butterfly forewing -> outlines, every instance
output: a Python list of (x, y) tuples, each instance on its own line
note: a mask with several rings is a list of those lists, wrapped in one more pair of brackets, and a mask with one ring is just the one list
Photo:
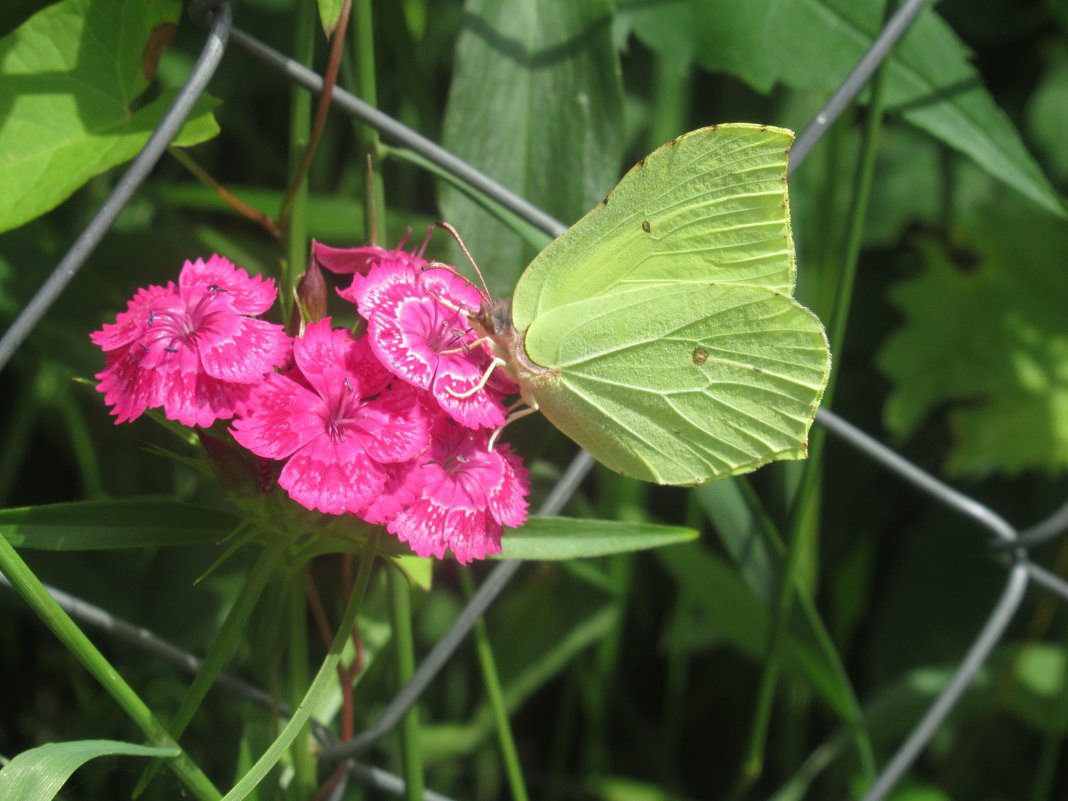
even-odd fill
[(513, 323), (519, 332), (541, 315), (577, 300), (653, 284), (715, 281), (760, 286), (790, 294), (794, 281), (794, 264), (785, 179), (787, 156), (793, 135), (784, 129), (734, 123), (697, 130), (666, 144), (631, 169), (606, 200), (540, 253), (522, 275), (513, 297)]

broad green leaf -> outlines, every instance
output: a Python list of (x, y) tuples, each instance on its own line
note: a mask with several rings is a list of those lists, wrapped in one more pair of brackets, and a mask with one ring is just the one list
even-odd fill
[(176, 756), (181, 752), (176, 748), (159, 748), (108, 740), (86, 740), (69, 742), (52, 743), (34, 748), (16, 755), (0, 772), (0, 799), (15, 801), (52, 801), (73, 772), (90, 760), (102, 756), (135, 756), (168, 758)]
[(998, 471), (1009, 473), (1038, 469), (1058, 473), (1068, 466), (1068, 317), (1064, 312), (1064, 300), (1068, 295), (1068, 226), (1056, 218), (1032, 213), (1007, 202), (987, 207), (954, 237), (954, 246), (930, 238), (919, 243), (924, 272), (899, 284), (891, 295), (905, 317), (905, 323), (886, 343), (877, 361), (895, 385), (884, 412), (887, 426), (900, 436), (910, 436), (929, 413), (948, 404), (954, 443), (946, 465), (949, 471), (979, 476)]
[[(883, 0), (752, 0), (742, 3), (731, 0), (681, 0), (659, 4), (632, 0), (620, 4), (635, 35), (665, 58), (683, 62), (695, 61), (707, 69), (732, 73), (764, 93), (778, 83), (798, 90), (834, 91), (882, 29)], [(916, 126), (975, 160), (980, 166), (1048, 210), (1064, 216), (1063, 203), (1021, 141), (1018, 132), (985, 89), (975, 68), (969, 63), (970, 53), (950, 28), (933, 10), (923, 11), (889, 57), (885, 104)]]
[[(467, 0), (456, 47), (456, 68), (449, 94), (443, 130), (443, 146), (535, 204), (565, 221), (575, 220), (602, 198), (618, 175), (622, 138), (622, 95), (617, 54), (611, 39), (612, 4), (607, 0)], [(456, 227), (482, 268), (495, 296), (511, 288), (518, 270), (533, 254), (533, 250), (457, 190), (446, 189), (441, 200), (445, 218)]]
[(566, 560), (642, 550), (694, 540), (699, 534), (693, 529), (644, 523), (557, 517), (533, 517), (520, 529), (506, 529), (502, 539), (502, 552), (498, 558), (536, 560)]
[(135, 500), (80, 502), (0, 510), (0, 532), (14, 547), (51, 550), (91, 550), (196, 544), (217, 542), (227, 536), (241, 519), (231, 513), (174, 501), (159, 499), (139, 499)]
[[(91, 177), (137, 155), (174, 98), (170, 91), (138, 108), (137, 101), (151, 82), (159, 55), (172, 36), (182, 7), (175, 2), (64, 0), (41, 11), (0, 41), (0, 185), (6, 188), (0, 197), (0, 231), (15, 227), (55, 207)], [(174, 143), (188, 145), (209, 139), (219, 131), (210, 111), (215, 101), (204, 95)]]

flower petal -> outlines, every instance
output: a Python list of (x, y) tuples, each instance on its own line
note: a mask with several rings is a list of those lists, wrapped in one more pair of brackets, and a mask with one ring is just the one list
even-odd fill
[(355, 424), (365, 441), (366, 450), (373, 459), (379, 462), (401, 462), (413, 459), (423, 453), (429, 445), (430, 419), (415, 390), (402, 384), (384, 391), (379, 398), (366, 404), (360, 409), (359, 418)]
[(183, 287), (199, 285), (216, 287), (231, 295), (234, 309), (241, 314), (256, 315), (261, 314), (271, 307), (277, 295), (273, 279), (265, 279), (261, 276), (250, 277), (245, 270), (235, 267), (231, 262), (216, 253), (206, 262), (199, 258), (195, 262), (185, 261), (179, 279), (179, 284)]
[(282, 326), (249, 317), (235, 316), (236, 329), (231, 335), (224, 337), (214, 337), (202, 343), (200, 349), (201, 361), (206, 372), (214, 378), (240, 383), (257, 383), (268, 373), (285, 361), (289, 354), (291, 343)]
[(279, 374), (270, 374), (249, 400), (244, 417), (235, 421), (232, 430), (235, 440), (257, 455), (274, 459), (283, 459), (306, 445), (323, 432), (323, 401), (314, 393), (287, 377)]
[(169, 283), (167, 287), (151, 286), (139, 290), (127, 305), (127, 311), (117, 315), (116, 323), (103, 325), (101, 330), (90, 334), (92, 342), (106, 351), (111, 351), (132, 343), (143, 334), (148, 324), (151, 310), (169, 302), (177, 303), (178, 299), (177, 289), (173, 283)]
[(290, 457), (279, 478), (279, 483), (295, 501), (310, 509), (316, 509), (328, 514), (342, 514), (364, 508), (384, 487), (387, 476), (382, 467), (367, 457), (358, 443), (351, 441), (336, 441), (324, 434), (317, 437)]

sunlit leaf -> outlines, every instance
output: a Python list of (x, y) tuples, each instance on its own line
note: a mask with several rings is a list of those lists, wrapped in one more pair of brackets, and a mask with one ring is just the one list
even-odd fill
[(884, 413), (887, 425), (900, 436), (909, 436), (927, 415), (942, 405), (949, 405), (954, 442), (946, 467), (951, 471), (975, 475), (1036, 469), (1058, 472), (1068, 466), (1068, 317), (1064, 312), (1064, 298), (1068, 296), (1068, 228), (1061, 221), (1007, 204), (989, 207), (956, 236), (952, 246), (928, 237), (920, 243), (924, 272), (899, 284), (892, 295), (905, 316), (905, 324), (888, 340), (879, 358), (879, 365), (895, 384)]
[[(151, 82), (160, 53), (173, 35), (182, 7), (178, 3), (135, 0), (107, 3), (84, 0), (65, 0), (42, 10), (0, 41), (0, 167), (0, 231), (15, 227), (55, 207), (91, 177), (136, 156), (174, 98), (169, 91), (139, 107), (137, 101)], [(175, 143), (189, 145), (209, 139), (219, 131), (210, 111), (216, 102), (206, 95), (200, 99)]]

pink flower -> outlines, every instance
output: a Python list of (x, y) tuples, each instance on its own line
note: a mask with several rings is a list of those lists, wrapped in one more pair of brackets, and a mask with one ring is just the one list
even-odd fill
[(90, 338), (107, 353), (106, 368), (96, 376), (100, 381), (98, 387), (119, 423), (137, 418), (149, 408), (162, 408), (166, 417), (189, 426), (209, 426), (217, 419), (228, 419), (241, 411), (255, 384), (289, 356), (289, 340), (281, 326), (250, 317), (264, 312), (272, 305), (276, 294), (273, 281), (253, 277), (216, 254), (207, 261), (185, 262), (178, 283), (140, 289), (114, 324), (106, 324)]
[(434, 428), (430, 449), (409, 479), (421, 487), (416, 495), (395, 518), (387, 523), (388, 530), (407, 542), (418, 555), (442, 557), (449, 548), (461, 564), (500, 552), (503, 526), (517, 527), (526, 520), (528, 473), (519, 458), (511, 453), (507, 445), (497, 444), (492, 452), (487, 449), (489, 432), (464, 428), (443, 418)]
[(356, 304), (360, 313), (368, 322), (368, 336), (375, 354), (389, 370), (417, 388), (429, 391), (442, 409), (451, 417), (465, 426), (497, 428), (504, 424), (506, 413), (502, 395), (515, 391), (514, 385), (495, 377), (492, 384), (479, 387), (493, 359), (470, 325), (469, 316), (478, 312), (483, 304), (482, 294), (447, 265), (428, 265), (419, 258), (401, 251), (378, 253), (366, 276), (354, 275), (352, 286), (340, 294)]
[(294, 341), (295, 369), (288, 374), (271, 374), (251, 399), (246, 414), (233, 424), (234, 439), (257, 455), (273, 459), (288, 459), (277, 482), (301, 505), (330, 514), (357, 512), (373, 503), (390, 482), (390, 464), (412, 461), (428, 447), (429, 419), (415, 392), (403, 384), (388, 388), (390, 377), (370, 352), (365, 338), (357, 341), (347, 330), (332, 330), (330, 317), (307, 327), (303, 336)]

